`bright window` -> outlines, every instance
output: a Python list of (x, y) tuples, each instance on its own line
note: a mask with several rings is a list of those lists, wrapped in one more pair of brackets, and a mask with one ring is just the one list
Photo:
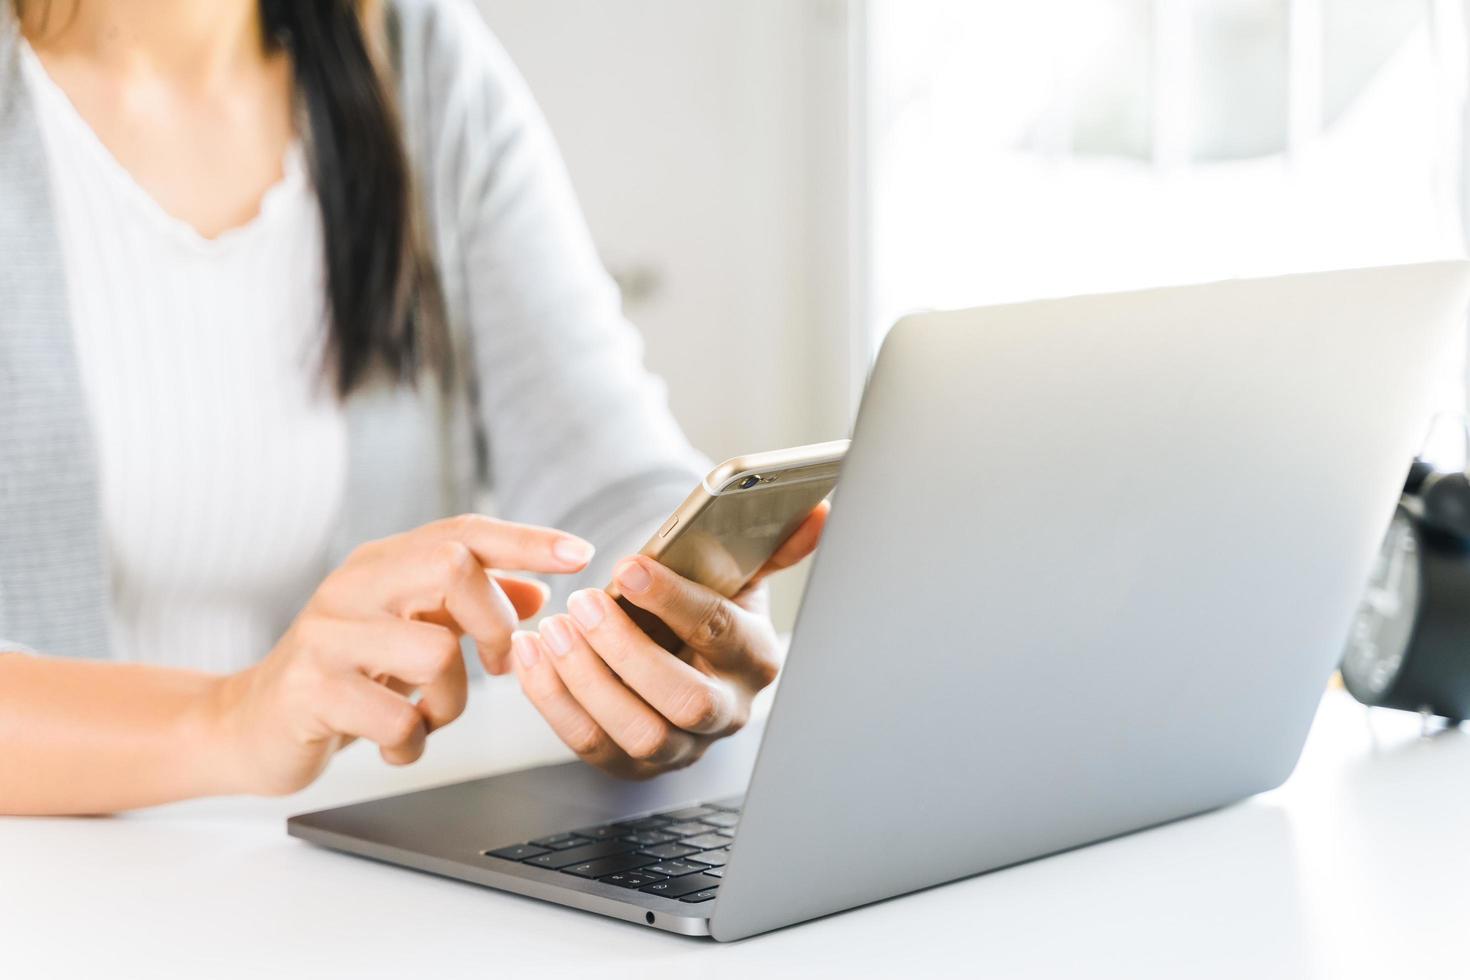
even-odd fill
[[(1460, 0), (1031, 0), (978, 4), (969, 0), (870, 0), (867, 14), (868, 338), (872, 350), (888, 325), (905, 312), (1191, 281), (1446, 257), (1463, 252), (1460, 182), (1465, 30)], [(1460, 369), (1446, 370), (1446, 403), (1459, 401)]]

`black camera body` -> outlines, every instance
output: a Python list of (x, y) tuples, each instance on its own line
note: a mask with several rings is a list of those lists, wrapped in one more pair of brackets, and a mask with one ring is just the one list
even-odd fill
[(1456, 723), (1470, 717), (1470, 476), (1463, 472), (1437, 472), (1423, 460), (1415, 460), (1353, 623), (1340, 669), (1346, 687), (1361, 703), (1439, 715)]

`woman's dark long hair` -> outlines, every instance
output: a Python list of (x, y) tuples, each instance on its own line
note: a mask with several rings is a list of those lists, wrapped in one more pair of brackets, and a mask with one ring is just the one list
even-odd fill
[[(412, 382), (427, 368), (443, 373), (448, 347), (442, 298), (424, 235), (401, 123), (378, 37), (389, 29), (375, 0), (258, 0), (263, 39), (269, 49), (285, 49), (292, 61), (296, 94), (308, 126), (308, 159), (323, 222), (328, 322), (325, 369), (339, 395), (345, 396), (378, 374), (399, 382)], [(51, 0), (13, 0), (19, 16), (38, 12), (43, 23)]]

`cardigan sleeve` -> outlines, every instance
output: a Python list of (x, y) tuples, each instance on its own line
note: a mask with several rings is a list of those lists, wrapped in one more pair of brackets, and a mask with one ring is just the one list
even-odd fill
[(686, 440), (670, 413), (663, 384), (643, 367), (641, 338), (623, 316), (618, 290), (600, 263), (551, 132), (518, 72), (474, 8), (459, 0), (399, 0), (407, 69), (424, 73), (418, 100), (427, 120), (427, 164), (439, 234), (443, 278), (468, 349), (470, 387), (496, 512), (508, 519), (555, 526), (586, 537), (599, 547), (599, 559), (574, 585), (602, 585), (615, 558), (635, 549), (680, 502), (708, 467)]

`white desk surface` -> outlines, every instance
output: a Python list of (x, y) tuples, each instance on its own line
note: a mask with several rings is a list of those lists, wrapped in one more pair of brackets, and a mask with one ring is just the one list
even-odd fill
[(836, 976), (1390, 978), (1470, 975), (1470, 731), (1420, 738), (1417, 718), (1389, 712), (1367, 713), (1338, 691), (1327, 694), (1299, 769), (1282, 789), (1201, 817), (732, 944), (688, 939), (317, 848), (286, 836), (282, 820), (289, 813), (565, 757), (510, 685), (478, 684), (465, 719), (432, 738), (424, 761), (405, 770), (385, 767), (367, 745), (349, 747), (316, 786), (290, 799), (197, 801), (115, 819), (0, 819), (0, 977), (171, 977), (295, 976), (424, 978), (559, 975), (610, 977)]

